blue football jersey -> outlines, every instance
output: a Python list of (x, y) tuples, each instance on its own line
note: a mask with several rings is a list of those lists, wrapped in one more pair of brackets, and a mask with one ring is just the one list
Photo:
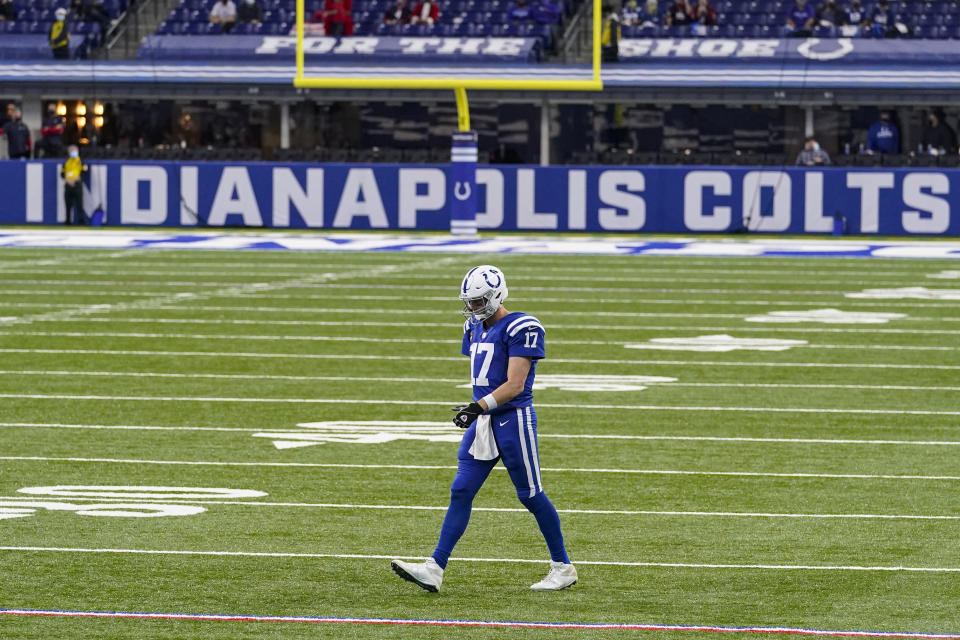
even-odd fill
[(499, 406), (492, 413), (500, 413), (511, 408), (527, 407), (532, 405), (532, 392), (537, 361), (545, 357), (545, 331), (538, 319), (525, 313), (512, 312), (488, 329), (481, 323), (465, 321), (462, 348), (462, 354), (471, 358), (471, 382), (473, 386), (473, 398), (476, 402), (507, 381), (508, 362), (510, 357), (526, 357), (532, 359), (531, 367), (522, 392), (509, 402)]

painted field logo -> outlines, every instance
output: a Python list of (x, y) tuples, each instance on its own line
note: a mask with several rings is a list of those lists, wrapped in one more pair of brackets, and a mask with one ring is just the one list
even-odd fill
[(848, 293), (844, 295), (849, 298), (874, 299), (889, 299), (893, 300), (904, 299), (935, 300), (960, 300), (960, 289), (929, 289), (925, 287), (904, 287), (889, 289), (867, 289), (858, 293)]
[[(573, 375), (560, 374), (556, 375), (537, 375), (534, 384), (534, 391), (549, 389), (556, 389), (566, 391), (603, 392), (638, 391), (646, 389), (647, 385), (676, 382), (677, 378), (656, 376), (630, 375), (617, 376), (613, 375)], [(471, 388), (470, 383), (457, 386), (459, 388)]]
[(728, 352), (738, 350), (769, 351), (785, 351), (793, 347), (806, 345), (807, 341), (799, 340), (772, 339), (738, 338), (723, 334), (685, 338), (655, 338), (645, 343), (623, 345), (631, 349), (645, 349), (714, 352)]
[[(171, 499), (190, 500), (236, 499), (267, 496), (265, 492), (240, 489), (144, 486), (104, 486), (58, 485), (57, 486), (27, 487), (20, 489), (18, 493), (40, 497), (32, 499), (16, 497), (0, 498), (0, 520), (32, 516), (40, 510), (73, 512), (78, 515), (105, 517), (133, 517), (140, 518), (197, 515), (207, 510), (204, 506), (185, 504), (162, 504), (154, 501)], [(80, 504), (52, 501), (48, 497), (78, 498), (82, 499), (99, 498), (119, 501)]]
[(960, 279), (960, 270), (944, 270), (935, 274), (928, 274), (927, 277), (929, 278), (942, 279)]
[(450, 423), (441, 422), (393, 421), (334, 421), (332, 422), (314, 422), (297, 424), (304, 430), (298, 431), (269, 431), (254, 433), (252, 437), (267, 438), (272, 440), (277, 449), (285, 449), (311, 446), (328, 443), (379, 444), (400, 440), (420, 440), (432, 442), (459, 442), (464, 431)]
[(907, 314), (897, 313), (863, 312), (849, 312), (828, 308), (826, 309), (791, 311), (772, 311), (765, 315), (750, 316), (745, 318), (746, 322), (769, 323), (797, 323), (812, 322), (830, 324), (884, 324), (893, 319), (901, 319), (907, 317)]

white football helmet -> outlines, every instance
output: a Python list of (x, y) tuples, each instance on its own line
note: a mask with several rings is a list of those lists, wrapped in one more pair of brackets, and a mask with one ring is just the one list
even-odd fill
[(476, 322), (481, 322), (494, 315), (507, 298), (508, 292), (505, 276), (499, 268), (489, 265), (480, 265), (470, 270), (463, 279), (459, 299), (464, 302), (463, 316)]

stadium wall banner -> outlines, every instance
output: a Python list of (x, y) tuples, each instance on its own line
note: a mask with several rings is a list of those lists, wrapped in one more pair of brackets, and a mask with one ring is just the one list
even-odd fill
[(960, 63), (960, 51), (951, 40), (894, 39), (880, 40), (862, 38), (746, 39), (701, 37), (697, 38), (625, 38), (619, 41), (619, 58), (621, 63), (668, 62), (689, 63), (699, 61), (706, 63), (726, 62), (755, 64), (766, 62), (779, 65), (788, 63), (821, 64), (838, 63), (868, 66), (893, 65), (897, 67), (930, 66), (934, 68)]
[[(399, 62), (428, 59), (434, 62), (537, 62), (537, 38), (509, 37), (361, 37), (304, 37), (304, 53), (306, 61), (343, 62), (387, 62), (395, 64)], [(240, 62), (277, 63), (294, 63), (297, 37), (291, 35), (277, 36), (209, 36), (153, 35), (146, 38), (137, 55), (139, 59), (194, 61), (198, 60)]]
[[(831, 233), (839, 220), (847, 233), (891, 235), (960, 235), (960, 170), (923, 169), (664, 166), (655, 167), (479, 166), (476, 173), (477, 224), (480, 230), (706, 233), (744, 230), (774, 233)], [(460, 195), (448, 165), (407, 165), (126, 162), (92, 162), (84, 186), (84, 205), (88, 215), (102, 207), (108, 225), (348, 229), (449, 230), (451, 202)], [(62, 183), (57, 161), (0, 161), (0, 224), (56, 224), (65, 220)]]

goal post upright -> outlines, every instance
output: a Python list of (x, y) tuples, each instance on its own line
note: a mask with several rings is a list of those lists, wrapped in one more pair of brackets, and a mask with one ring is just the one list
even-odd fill
[(308, 76), (305, 72), (304, 38), (305, 0), (296, 0), (296, 74), (293, 81), (294, 87), (312, 89), (352, 89), (463, 90), (493, 90), (592, 91), (602, 90), (600, 43), (601, 33), (601, 0), (590, 0), (593, 5), (592, 73), (591, 79), (575, 78), (553, 78), (549, 79), (527, 78), (493, 78), (471, 77), (467, 69), (464, 76), (436, 77), (375, 77), (353, 76)]
[(293, 82), (295, 87), (308, 89), (453, 90), (457, 108), (458, 131), (453, 136), (451, 159), (451, 233), (458, 235), (475, 235), (478, 230), (477, 224), (476, 167), (478, 159), (477, 133), (471, 130), (467, 90), (510, 91), (599, 91), (603, 89), (601, 70), (601, 0), (589, 0), (593, 6), (591, 63), (592, 73), (589, 79), (583, 77), (555, 78), (495, 78), (470, 76), (467, 68), (462, 76), (434, 76), (380, 77), (356, 75), (330, 76), (306, 76), (304, 42), (305, 0), (296, 0), (296, 72)]

